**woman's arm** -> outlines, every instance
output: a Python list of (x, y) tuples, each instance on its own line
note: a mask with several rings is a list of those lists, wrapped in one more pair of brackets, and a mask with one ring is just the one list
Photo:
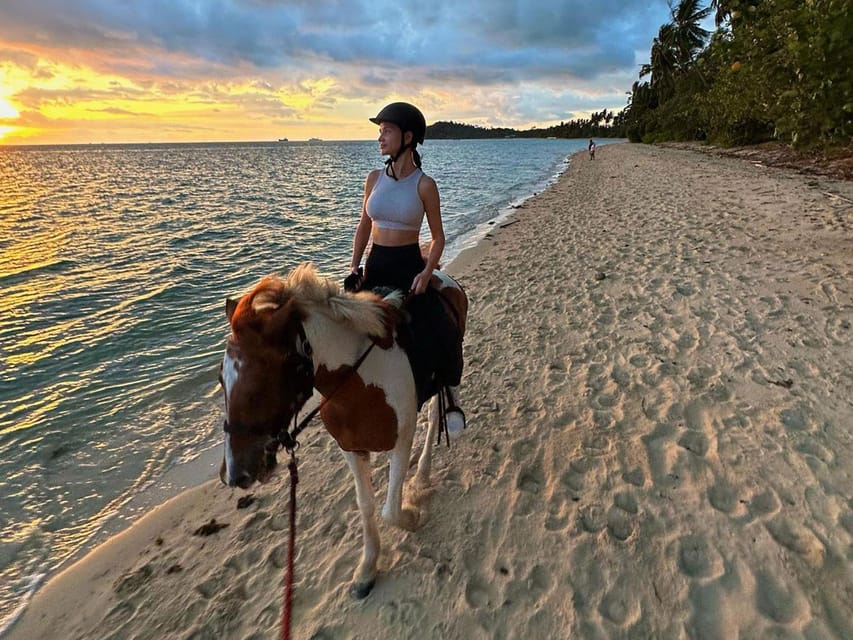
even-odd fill
[(411, 288), (416, 295), (424, 292), (429, 284), (433, 272), (438, 265), (445, 246), (445, 237), (441, 217), (439, 192), (436, 183), (431, 177), (425, 175), (419, 180), (418, 191), (423, 204), (431, 234), (431, 243), (424, 270), (415, 277)]
[(379, 174), (379, 170), (374, 170), (369, 173), (366, 179), (365, 183), (362, 207), (360, 219), (355, 232), (353, 242), (353, 246), (350, 269), (352, 273), (356, 273), (371, 235), (372, 227), (372, 221), (366, 211), (366, 203), (375, 184)]

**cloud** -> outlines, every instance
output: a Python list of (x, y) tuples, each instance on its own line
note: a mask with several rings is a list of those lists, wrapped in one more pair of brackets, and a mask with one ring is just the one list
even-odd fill
[[(0, 5), (0, 81), (6, 67), (33, 80), (8, 92), (23, 113), (51, 107), (49, 121), (56, 122), (59, 107), (127, 119), (135, 128), (144, 114), (163, 127), (163, 113), (176, 114), (178, 110), (162, 108), (162, 103), (185, 105), (199, 131), (210, 124), (206, 116), (226, 112), (230, 119), (222, 136), (259, 135), (239, 132), (240, 121), (292, 122), (307, 125), (323, 124), (336, 135), (372, 135), (372, 129), (363, 129), (364, 113), (394, 99), (409, 99), (423, 108), (429, 121), (452, 119), (493, 126), (524, 126), (557, 122), (604, 108), (621, 108), (637, 72), (637, 52), (647, 51), (660, 25), (669, 18), (665, 0), (443, 0), (149, 0), (1, 0)], [(343, 120), (356, 124), (342, 131)]]
[[(41, 44), (113, 52), (154, 51), (182, 55), (214, 65), (247, 64), (261, 70), (337, 63), (357, 66), (429, 68), (466, 81), (490, 83), (497, 80), (550, 78), (559, 72), (584, 77), (632, 64), (635, 50), (647, 45), (656, 28), (666, 17), (666, 5), (660, 0), (652, 10), (646, 0), (497, 0), (406, 2), (383, 0), (340, 2), (325, 0), (280, 2), (256, 0), (141, 0), (119, 3), (108, 0), (5, 0), (0, 13), (0, 36), (12, 41), (21, 38)], [(160, 73), (181, 73), (181, 69), (159, 68)]]

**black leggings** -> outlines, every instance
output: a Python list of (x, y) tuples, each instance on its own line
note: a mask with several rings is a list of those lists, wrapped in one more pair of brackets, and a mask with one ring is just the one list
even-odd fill
[(411, 288), (415, 276), (422, 271), (426, 265), (418, 244), (413, 244), (393, 247), (374, 244), (367, 258), (365, 269), (365, 279), (360, 287), (364, 290), (368, 290), (378, 287), (389, 287), (401, 290), (407, 294)]
[[(461, 336), (449, 317), (437, 291), (429, 287), (423, 294), (410, 296), (405, 305), (410, 318), (409, 324), (400, 328), (399, 338), (410, 359), (416, 384), (418, 399), (418, 408), (444, 385), (459, 385), (462, 368)], [(361, 289), (370, 290), (379, 287), (390, 287), (409, 293), (415, 276), (426, 266), (418, 244), (391, 247), (374, 244), (366, 261), (365, 276)]]

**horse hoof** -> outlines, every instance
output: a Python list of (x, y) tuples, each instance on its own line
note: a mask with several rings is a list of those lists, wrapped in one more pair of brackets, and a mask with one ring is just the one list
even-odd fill
[(360, 582), (354, 583), (350, 590), (350, 594), (354, 599), (361, 600), (369, 595), (375, 585), (375, 578), (365, 582)]

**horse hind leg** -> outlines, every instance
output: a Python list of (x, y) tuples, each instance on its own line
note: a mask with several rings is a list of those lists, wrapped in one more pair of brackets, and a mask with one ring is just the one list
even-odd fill
[(377, 561), (381, 546), (378, 528), (374, 517), (375, 507), (375, 495), (371, 480), (370, 458), (367, 453), (343, 452), (355, 480), (356, 497), (362, 520), (363, 534), (363, 549), (362, 558), (353, 576), (353, 582), (350, 592), (353, 597), (361, 599), (368, 595), (375, 584), (377, 573)]
[(415, 486), (420, 489), (425, 489), (430, 485), (430, 481), (433, 447), (437, 437), (439, 426), (439, 405), (438, 394), (429, 400), (428, 411), (428, 429), (421, 453), (418, 462), (417, 470), (414, 478)]
[[(425, 488), (429, 486), (430, 482), (433, 449), (437, 442), (440, 418), (439, 405), (439, 398), (437, 394), (429, 402), (428, 429), (426, 439), (419, 459), (415, 479), (416, 487)], [(458, 400), (458, 387), (446, 387), (448, 394), (447, 402), (449, 407), (457, 406)], [(452, 437), (459, 434), (455, 432)]]

